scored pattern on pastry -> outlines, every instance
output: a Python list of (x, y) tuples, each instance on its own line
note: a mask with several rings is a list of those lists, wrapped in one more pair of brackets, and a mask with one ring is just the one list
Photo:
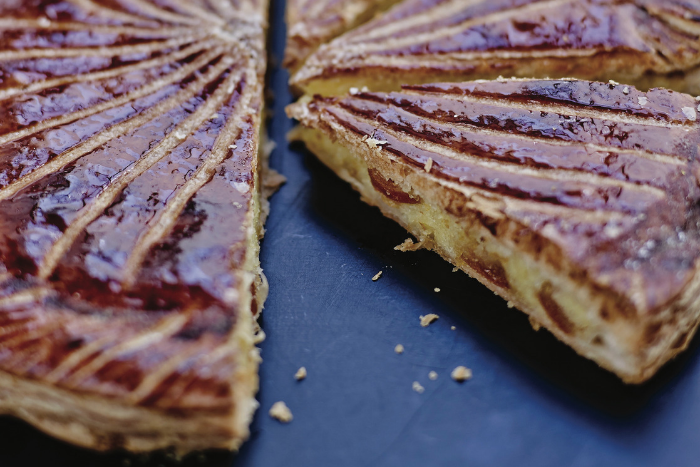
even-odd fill
[(379, 12), (401, 0), (289, 0), (286, 4), (286, 12), (288, 28), (288, 41), (285, 53), (284, 66), (293, 70), (298, 68), (303, 63), (305, 59), (321, 45), (359, 24), (370, 19)]
[[(695, 212), (687, 218), (686, 203), (699, 195), (694, 173), (700, 135), (697, 128), (698, 102), (691, 96), (659, 89), (644, 93), (626, 85), (563, 81), (512, 81), (406, 86), (401, 93), (360, 92), (341, 98), (315, 98), (305, 111), (303, 105), (294, 106), (291, 114), (305, 124), (353, 134), (386, 155), (427, 171), (427, 175), (449, 190), (504, 201), (508, 217), (547, 234), (573, 257), (587, 263), (593, 277), (604, 276), (611, 287), (620, 287), (623, 294), (629, 292), (627, 280), (613, 281), (612, 276), (635, 277), (641, 282), (633, 284), (640, 309), (647, 310), (663, 304), (677, 288), (695, 274), (691, 244), (700, 247), (700, 238), (690, 226)], [(402, 202), (415, 202), (396, 192), (375, 173), (375, 187)], [(611, 240), (620, 243), (615, 254), (596, 257), (595, 250), (604, 251)], [(645, 261), (645, 255), (663, 250), (663, 265)], [(674, 244), (668, 236), (683, 238)]]
[(498, 80), (404, 86), (401, 92), (351, 91), (347, 96), (306, 98), (289, 107), (288, 113), (302, 124), (293, 134), (361, 194), (363, 199), (406, 227), (420, 241), (492, 289), (573, 348), (629, 382), (639, 383), (651, 377), (659, 367), (687, 346), (700, 321), (700, 166), (697, 159), (700, 151), (699, 98), (658, 88), (644, 93), (629, 85), (572, 80), (502, 79)]
[[(683, 1), (648, 0), (441, 0), (407, 0), (380, 17), (321, 47), (292, 79), (293, 84), (303, 87), (313, 80), (347, 76), (372, 77), (381, 85), (382, 80), (392, 80), (388, 70), (404, 73), (395, 79), (413, 83), (450, 77), (475, 78), (494, 78), (499, 75), (528, 77), (543, 73), (557, 76), (605, 80), (612, 78), (632, 84), (647, 72), (662, 74), (687, 70), (700, 64), (700, 4), (697, 0)], [(590, 57), (600, 57), (601, 63), (591, 64)]]
[(0, 2), (0, 301), (0, 370), (20, 377), (36, 379), (71, 390), (158, 408), (231, 410), (231, 386), (236, 370), (236, 347), (227, 345), (240, 313), (251, 313), (250, 305), (240, 298), (257, 275), (257, 251), (250, 250), (251, 239), (257, 240), (258, 137), (265, 58), (266, 2), (253, 0), (89, 0), (9, 1)]

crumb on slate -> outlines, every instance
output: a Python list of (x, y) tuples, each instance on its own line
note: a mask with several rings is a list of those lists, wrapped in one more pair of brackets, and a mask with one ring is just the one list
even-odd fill
[(455, 326), (451, 326), (451, 330), (454, 330), (452, 331), (456, 330), (456, 327)]
[(375, 282), (382, 276), (383, 272), (384, 271), (380, 271), (372, 277), (372, 281), (376, 281)]
[(397, 344), (395, 347), (394, 351), (398, 354), (402, 354), (404, 351), (404, 346), (401, 344)]
[(420, 382), (414, 381), (412, 385), (412, 389), (416, 392), (420, 394), (421, 394), (425, 391), (424, 387), (419, 383)]
[(430, 314), (423, 316), (422, 314), (420, 317), (420, 323), (422, 327), (426, 327), (428, 326), (439, 318), (439, 316), (435, 314)]
[(287, 423), (292, 422), (293, 416), (290, 410), (283, 401), (279, 401), (274, 403), (270, 409), (269, 414), (271, 417), (276, 419), (283, 423)]
[(438, 293), (442, 290), (440, 288), (436, 287), (434, 288), (434, 292)]
[(302, 366), (297, 371), (294, 376), (296, 380), (300, 381), (306, 378), (307, 374), (307, 372), (306, 368)]
[(464, 366), (458, 366), (452, 371), (451, 375), (452, 379), (458, 382), (462, 382), (471, 379), (472, 375), (472, 371)]
[(434, 371), (430, 371), (428, 377), (429, 375), (429, 379), (433, 381), (437, 380), (438, 376), (437, 372)]

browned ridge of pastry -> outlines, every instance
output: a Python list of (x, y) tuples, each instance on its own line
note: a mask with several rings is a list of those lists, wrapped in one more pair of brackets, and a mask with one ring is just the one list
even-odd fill
[(248, 435), (248, 425), (256, 404), (258, 354), (254, 346), (253, 314), (261, 307), (265, 291), (257, 257), (261, 218), (259, 140), (265, 58), (264, 43), (268, 5), (265, 0), (0, 0), (0, 412), (18, 416), (59, 438), (91, 448), (141, 451), (171, 447), (180, 452), (208, 448), (236, 448)]
[(345, 97), (305, 99), (289, 108), (290, 115), (302, 122), (294, 135), (361, 193), (364, 200), (380, 208), (434, 250), (530, 315), (534, 324), (544, 326), (563, 341), (628, 382), (641, 383), (686, 346), (697, 327), (700, 314), (700, 187), (698, 100), (688, 95), (656, 88), (644, 94), (631, 86), (572, 80), (503, 80), (487, 82), (406, 86), (402, 92), (384, 93), (358, 92)]
[(401, 0), (289, 0), (286, 4), (286, 13), (288, 28), (284, 66), (294, 71), (298, 69), (310, 55), (321, 45), (328, 42), (339, 35), (370, 19), (377, 14)]
[(354, 87), (366, 86), (375, 91), (399, 90), (400, 85), (444, 81), (462, 81), (468, 79), (494, 79), (498, 77), (555, 78), (570, 77), (602, 81), (615, 80), (646, 89), (661, 86), (700, 95), (700, 69), (700, 0), (406, 0), (383, 15), (321, 47), (291, 79), (292, 85), (308, 94), (339, 95)]

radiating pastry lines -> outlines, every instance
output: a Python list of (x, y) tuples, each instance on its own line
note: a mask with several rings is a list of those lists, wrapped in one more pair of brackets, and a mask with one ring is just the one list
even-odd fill
[(331, 95), (345, 92), (355, 76), (360, 85), (377, 86), (377, 90), (397, 89), (400, 84), (481, 78), (494, 79), (500, 74), (526, 77), (565, 76), (574, 75), (596, 80), (614, 79), (646, 89), (659, 86), (672, 87), (696, 94), (700, 92), (694, 76), (700, 63), (696, 51), (700, 50), (699, 27), (692, 24), (691, 7), (687, 2), (664, 10), (664, 0), (507, 0), (496, 2), (485, 0), (457, 1), (423, 0), (406, 0), (385, 14), (319, 48), (292, 76), (291, 84), (301, 91)]
[(208, 0), (208, 3), (213, 10), (220, 16), (227, 19), (232, 19), (236, 17), (234, 8), (229, 0)]
[[(146, 231), (141, 235), (124, 267), (123, 279), (125, 287), (131, 287), (137, 279), (138, 272), (146, 256), (153, 246), (164, 238), (174, 227), (179, 216), (185, 208), (190, 199), (205, 185), (212, 179), (217, 167), (229, 156), (230, 147), (239, 136), (243, 117), (245, 112), (254, 96), (246, 84), (235, 111), (229, 118), (213, 147), (211, 153), (186, 183), (181, 186), (169, 200), (164, 208), (150, 220)], [(245, 83), (250, 82), (250, 76), (245, 79)]]
[(194, 26), (202, 26), (202, 23), (198, 19), (187, 16), (181, 14), (168, 11), (152, 3), (141, 0), (120, 0), (128, 5), (132, 5), (137, 11), (144, 16), (150, 17), (166, 23), (184, 24)]
[[(565, 8), (565, 4), (571, 4), (572, 0), (548, 0), (531, 3), (520, 7), (515, 7), (470, 19), (452, 26), (442, 27), (432, 31), (409, 35), (405, 37), (391, 38), (389, 31), (391, 27), (381, 30), (382, 34), (374, 37), (388, 37), (385, 41), (378, 43), (365, 40), (365, 36), (358, 34), (357, 40), (353, 43), (345, 43), (341, 47), (352, 48), (357, 46), (356, 42), (362, 41), (362, 52), (369, 54), (375, 52), (401, 47), (401, 48), (442, 39), (454, 36), (473, 26), (482, 25), (521, 16), (530, 10), (534, 11), (552, 8)], [(468, 7), (469, 3), (457, 1), (453, 3), (455, 8), (446, 9), (444, 16), (435, 18), (432, 14), (420, 15), (417, 19), (422, 20), (417, 26), (431, 24), (447, 19)], [(402, 27), (397, 32), (408, 30), (415, 26), (405, 20), (398, 20), (394, 27)], [(483, 0), (477, 2), (472, 0), (472, 3), (483, 3)]]
[(26, 94), (38, 92), (47, 89), (82, 82), (103, 80), (120, 76), (136, 71), (151, 69), (173, 63), (177, 63), (186, 58), (208, 48), (216, 46), (216, 41), (212, 40), (203, 41), (197, 42), (183, 49), (158, 57), (148, 60), (141, 61), (134, 64), (121, 66), (116, 68), (87, 73), (61, 77), (34, 82), (26, 86), (2, 89), (0, 89), (0, 101), (13, 97), (20, 94)]
[[(0, 178), (0, 204), (7, 235), (1, 246), (5, 273), (0, 273), (0, 343), (0, 411), (16, 416), (65, 441), (98, 450), (122, 449), (137, 452), (171, 449), (180, 454), (203, 449), (237, 449), (248, 436), (258, 384), (253, 315), (264, 301), (265, 284), (256, 284), (260, 204), (259, 177), (266, 160), (258, 153), (265, 72), (265, 35), (269, 3), (218, 1), (218, 10), (207, 0), (55, 0), (46, 5), (18, 1), (5, 6), (0, 30), (6, 37), (0, 49), (0, 104), (6, 117), (0, 136), (4, 165)], [(139, 235), (150, 231), (153, 216), (184, 227), (188, 238), (176, 237), (166, 255), (146, 248), (148, 267), (159, 268), (130, 290), (122, 280), (123, 267), (138, 247)], [(225, 183), (235, 178), (234, 197), (246, 206), (211, 199), (207, 184)], [(194, 267), (182, 274), (171, 268), (170, 260)], [(182, 201), (196, 210), (193, 216), (174, 206)], [(133, 261), (136, 276), (143, 268), (143, 257)], [(85, 254), (72, 254), (88, 245), (96, 247)], [(195, 278), (189, 273), (198, 268), (204, 273)], [(218, 254), (201, 255), (202, 248)]]
[(227, 23), (215, 14), (206, 10), (199, 5), (194, 4), (189, 0), (166, 0), (170, 5), (183, 12), (196, 17), (208, 23), (219, 25), (224, 25)]
[(355, 32), (351, 32), (348, 36), (348, 42), (369, 42), (379, 38), (386, 37), (413, 28), (431, 24), (452, 17), (467, 8), (480, 3), (484, 0), (453, 0), (442, 4), (433, 8), (430, 15), (410, 16), (385, 23), (381, 28), (368, 30), (361, 28)]
[(38, 58), (64, 58), (87, 57), (114, 57), (124, 55), (149, 54), (189, 44), (203, 37), (203, 33), (196, 33), (163, 41), (156, 41), (145, 43), (119, 46), (99, 47), (73, 48), (41, 48), (17, 50), (10, 50), (0, 51), (0, 62), (4, 61), (19, 60), (26, 60)]
[[(568, 148), (581, 148), (586, 147), (604, 153), (626, 155), (647, 159), (654, 162), (679, 166), (684, 166), (687, 162), (678, 156), (647, 151), (642, 148), (632, 149), (608, 146), (591, 142), (569, 141), (540, 136), (526, 135), (512, 132), (500, 131), (463, 122), (450, 123), (462, 133), (477, 135), (496, 135), (506, 139), (519, 140), (528, 143), (541, 143), (551, 146), (556, 146)], [(399, 113), (404, 112), (413, 118), (418, 118), (439, 128), (444, 127), (445, 123), (436, 118), (424, 115), (419, 115), (391, 104), (390, 108)], [(524, 109), (534, 111), (541, 110), (531, 106)], [(567, 114), (561, 114), (562, 118), (567, 118)], [(489, 99), (484, 102), (490, 103)], [(640, 126), (645, 125), (641, 122)]]
[[(104, 351), (97, 357), (68, 376), (64, 378), (64, 384), (68, 387), (73, 385), (77, 385), (86, 378), (94, 374), (105, 365), (114, 360), (120, 355), (148, 347), (173, 335), (178, 333), (185, 325), (188, 322), (189, 316), (182, 313), (175, 313), (173, 314), (168, 314), (153, 326), (137, 334), (124, 342), (121, 342), (114, 346)], [(70, 373), (70, 369), (63, 369), (64, 374)]]
[[(515, 141), (521, 141), (524, 143), (540, 143), (547, 146), (554, 146), (564, 148), (589, 148), (600, 152), (601, 154), (624, 155), (646, 159), (653, 162), (681, 167), (687, 165), (687, 162), (670, 154), (663, 154), (655, 152), (651, 152), (641, 149), (630, 149), (604, 145), (591, 142), (571, 141), (549, 138), (542, 136), (536, 136), (526, 135), (501, 131), (460, 122), (461, 123), (452, 123), (461, 133), (487, 136), (491, 135)], [(419, 118), (424, 121), (433, 124), (445, 124), (437, 119), (430, 118), (423, 115), (410, 114), (415, 118)]]
[[(94, 355), (119, 339), (120, 336), (111, 335), (109, 332), (104, 335), (94, 340), (74, 351), (46, 375), (43, 377), (47, 382), (55, 384), (62, 380), (77, 367), (88, 358)], [(94, 323), (94, 331), (99, 331), (105, 324), (98, 321)], [(162, 322), (158, 320), (151, 328), (151, 332), (156, 329), (162, 326)]]
[(198, 354), (203, 354), (202, 349), (193, 346), (183, 352), (175, 354), (165, 361), (161, 363), (141, 381), (139, 385), (128, 395), (128, 399), (131, 403), (136, 404), (151, 396), (157, 388), (181, 366), (185, 362)]
[[(162, 114), (175, 108), (193, 97), (204, 85), (213, 80), (225, 70), (227, 65), (220, 63), (192, 83), (172, 97), (165, 100), (137, 115), (100, 132), (81, 143), (56, 156), (48, 162), (14, 181), (0, 190), (0, 201), (10, 198), (24, 188), (59, 170), (69, 164), (100, 147), (112, 140), (129, 132)], [(192, 63), (192, 71), (199, 69), (198, 65), (202, 66), (218, 56), (218, 52), (214, 51)]]
[[(0, 190), (0, 201), (7, 199), (23, 188), (54, 172), (94, 150), (113, 139), (156, 117), (160, 112), (165, 111), (183, 103), (196, 94), (197, 86), (203, 85), (219, 76), (226, 68), (228, 61), (222, 61), (173, 97), (164, 101), (136, 116), (115, 125), (91, 137), (85, 141), (58, 155), (45, 164), (11, 183)], [(214, 50), (167, 76), (167, 80), (158, 80), (119, 98), (104, 103), (79, 112), (80, 116), (72, 114), (43, 122), (38, 125), (7, 135), (0, 136), (0, 146), (9, 142), (32, 135), (41, 131), (71, 122), (127, 103), (158, 91), (164, 87), (177, 82), (183, 79), (221, 55), (220, 50)], [(95, 107), (105, 107), (96, 112)]]
[(69, 2), (85, 10), (94, 12), (100, 16), (113, 20), (122, 21), (129, 23), (148, 23), (160, 26), (158, 22), (148, 18), (140, 17), (140, 16), (118, 11), (98, 4), (91, 0), (69, 0)]
[(689, 131), (693, 131), (694, 121), (689, 119), (682, 123), (663, 121), (658, 119), (625, 114), (619, 111), (606, 110), (589, 106), (573, 106), (551, 102), (513, 102), (498, 96), (479, 97), (467, 94), (458, 95), (443, 93), (439, 95), (428, 92), (421, 93), (407, 89), (404, 93), (418, 97), (432, 95), (439, 100), (450, 100), (462, 103), (472, 103), (481, 104), (484, 108), (495, 107), (507, 110), (518, 109), (533, 113), (540, 112), (553, 113), (565, 118), (575, 117), (580, 118), (596, 119), (615, 124), (625, 124), (669, 128), (680, 128)]
[(81, 23), (65, 21), (43, 21), (39, 20), (17, 19), (0, 18), (0, 30), (12, 30), (33, 29), (47, 31), (82, 31), (100, 34), (116, 34), (127, 35), (137, 37), (158, 37), (169, 38), (180, 37), (192, 34), (193, 28), (189, 27), (167, 26), (165, 25), (155, 28), (121, 25), (117, 26), (105, 25), (89, 25)]
[[(80, 210), (77, 216), (55, 243), (46, 255), (38, 273), (39, 278), (46, 279), (50, 277), (60, 260), (84, 229), (104, 212), (128, 185), (181, 144), (199, 127), (210, 118), (232, 93), (231, 89), (240, 78), (240, 72), (232, 73), (200, 107), (155, 146), (135, 163), (112, 178), (99, 195), (90, 203)], [(235, 63), (233, 59), (225, 58), (221, 64), (224, 70)], [(214, 73), (222, 71), (214, 69)]]
[[(543, 181), (560, 182), (582, 182), (604, 187), (617, 187), (651, 195), (658, 198), (664, 198), (665, 191), (650, 185), (644, 185), (611, 178), (600, 175), (571, 169), (551, 168), (531, 169), (520, 164), (493, 161), (461, 153), (448, 147), (425, 140), (416, 138), (406, 133), (382, 126), (381, 131), (393, 136), (398, 140), (449, 158), (470, 163), (474, 165), (506, 173), (539, 179)], [(354, 118), (370, 125), (374, 124), (374, 121), (354, 113), (347, 113)]]
[[(43, 287), (38, 287), (36, 288), (24, 289), (8, 296), (0, 298), (0, 308), (2, 308), (29, 303), (42, 299), (54, 293), (53, 290)], [(1, 325), (0, 329), (2, 329)]]

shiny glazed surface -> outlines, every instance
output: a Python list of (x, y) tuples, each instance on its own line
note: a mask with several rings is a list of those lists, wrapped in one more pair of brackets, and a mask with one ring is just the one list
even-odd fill
[(128, 403), (174, 410), (230, 408), (231, 373), (235, 370), (235, 348), (225, 346), (239, 314), (251, 312), (239, 298), (249, 285), (257, 252), (250, 251), (250, 239), (256, 237), (259, 118), (265, 62), (263, 2), (239, 0), (226, 4), (201, 1), (1, 1), (0, 7), (0, 370), (75, 391), (122, 399)]

